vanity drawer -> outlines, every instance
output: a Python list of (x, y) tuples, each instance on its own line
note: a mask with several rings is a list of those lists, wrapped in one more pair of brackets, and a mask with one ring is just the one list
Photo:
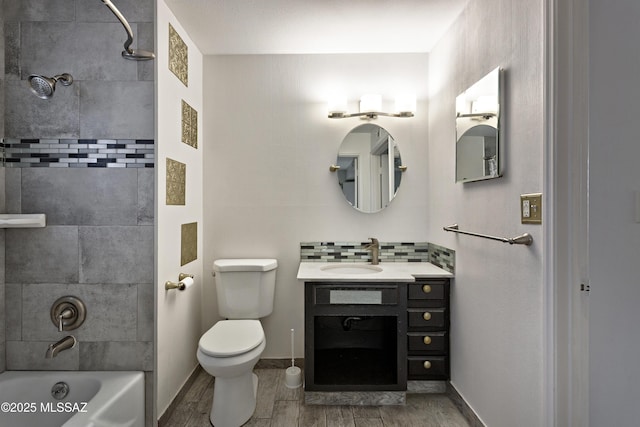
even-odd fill
[(446, 321), (446, 308), (413, 308), (408, 310), (408, 324), (409, 328), (418, 328), (424, 330), (440, 330), (445, 329)]
[(429, 281), (421, 281), (409, 284), (408, 289), (408, 296), (409, 300), (445, 300), (445, 287), (448, 280), (431, 280)]
[(412, 357), (408, 358), (408, 379), (435, 380), (446, 380), (449, 378), (448, 359), (446, 356), (433, 356), (431, 357)]
[(408, 334), (408, 352), (419, 352), (427, 354), (429, 353), (434, 354), (446, 354), (448, 351), (448, 338), (446, 332), (433, 332), (417, 333), (413, 332)]

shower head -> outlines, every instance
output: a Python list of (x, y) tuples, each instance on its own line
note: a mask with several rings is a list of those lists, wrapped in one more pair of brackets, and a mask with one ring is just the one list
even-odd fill
[(122, 54), (123, 58), (131, 60), (142, 61), (150, 60), (155, 59), (155, 54), (151, 52), (139, 49), (132, 49), (128, 48), (124, 50), (123, 49)]
[(28, 81), (32, 92), (41, 99), (50, 99), (53, 95), (55, 91), (56, 82), (60, 81), (63, 86), (68, 86), (73, 83), (73, 79), (71, 75), (66, 73), (52, 77), (49, 77), (33, 74), (29, 76)]

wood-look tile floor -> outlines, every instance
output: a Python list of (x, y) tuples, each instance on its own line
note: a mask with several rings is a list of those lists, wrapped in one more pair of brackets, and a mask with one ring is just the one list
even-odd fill
[[(285, 369), (256, 369), (259, 380), (256, 410), (253, 416), (244, 426), (249, 427), (469, 427), (469, 424), (447, 396), (439, 394), (408, 394), (406, 406), (334, 406), (304, 405), (302, 388), (289, 389), (284, 385)], [(205, 372), (201, 370), (192, 385), (167, 421), (164, 425), (170, 427), (210, 427), (209, 413), (213, 396), (213, 378)]]

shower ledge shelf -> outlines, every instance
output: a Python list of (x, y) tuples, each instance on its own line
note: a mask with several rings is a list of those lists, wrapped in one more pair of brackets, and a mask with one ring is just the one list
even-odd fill
[(46, 226), (46, 214), (0, 214), (0, 228), (41, 228)]

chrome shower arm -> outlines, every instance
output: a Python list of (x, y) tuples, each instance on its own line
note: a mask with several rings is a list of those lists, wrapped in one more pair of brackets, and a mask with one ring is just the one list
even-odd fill
[(133, 42), (133, 32), (130, 25), (126, 19), (113, 3), (109, 0), (100, 0), (103, 2), (122, 24), (127, 33), (127, 39), (124, 44), (124, 50), (121, 55), (126, 59), (140, 61), (144, 61), (154, 59), (155, 55), (151, 52), (146, 51), (139, 49), (135, 50), (130, 47)]
[(121, 23), (125, 29), (127, 33), (127, 39), (124, 44), (124, 48), (128, 53), (132, 53), (132, 49), (130, 47), (133, 42), (133, 33), (130, 25), (126, 19), (113, 3), (109, 0), (102, 0), (102, 1), (118, 19)]

